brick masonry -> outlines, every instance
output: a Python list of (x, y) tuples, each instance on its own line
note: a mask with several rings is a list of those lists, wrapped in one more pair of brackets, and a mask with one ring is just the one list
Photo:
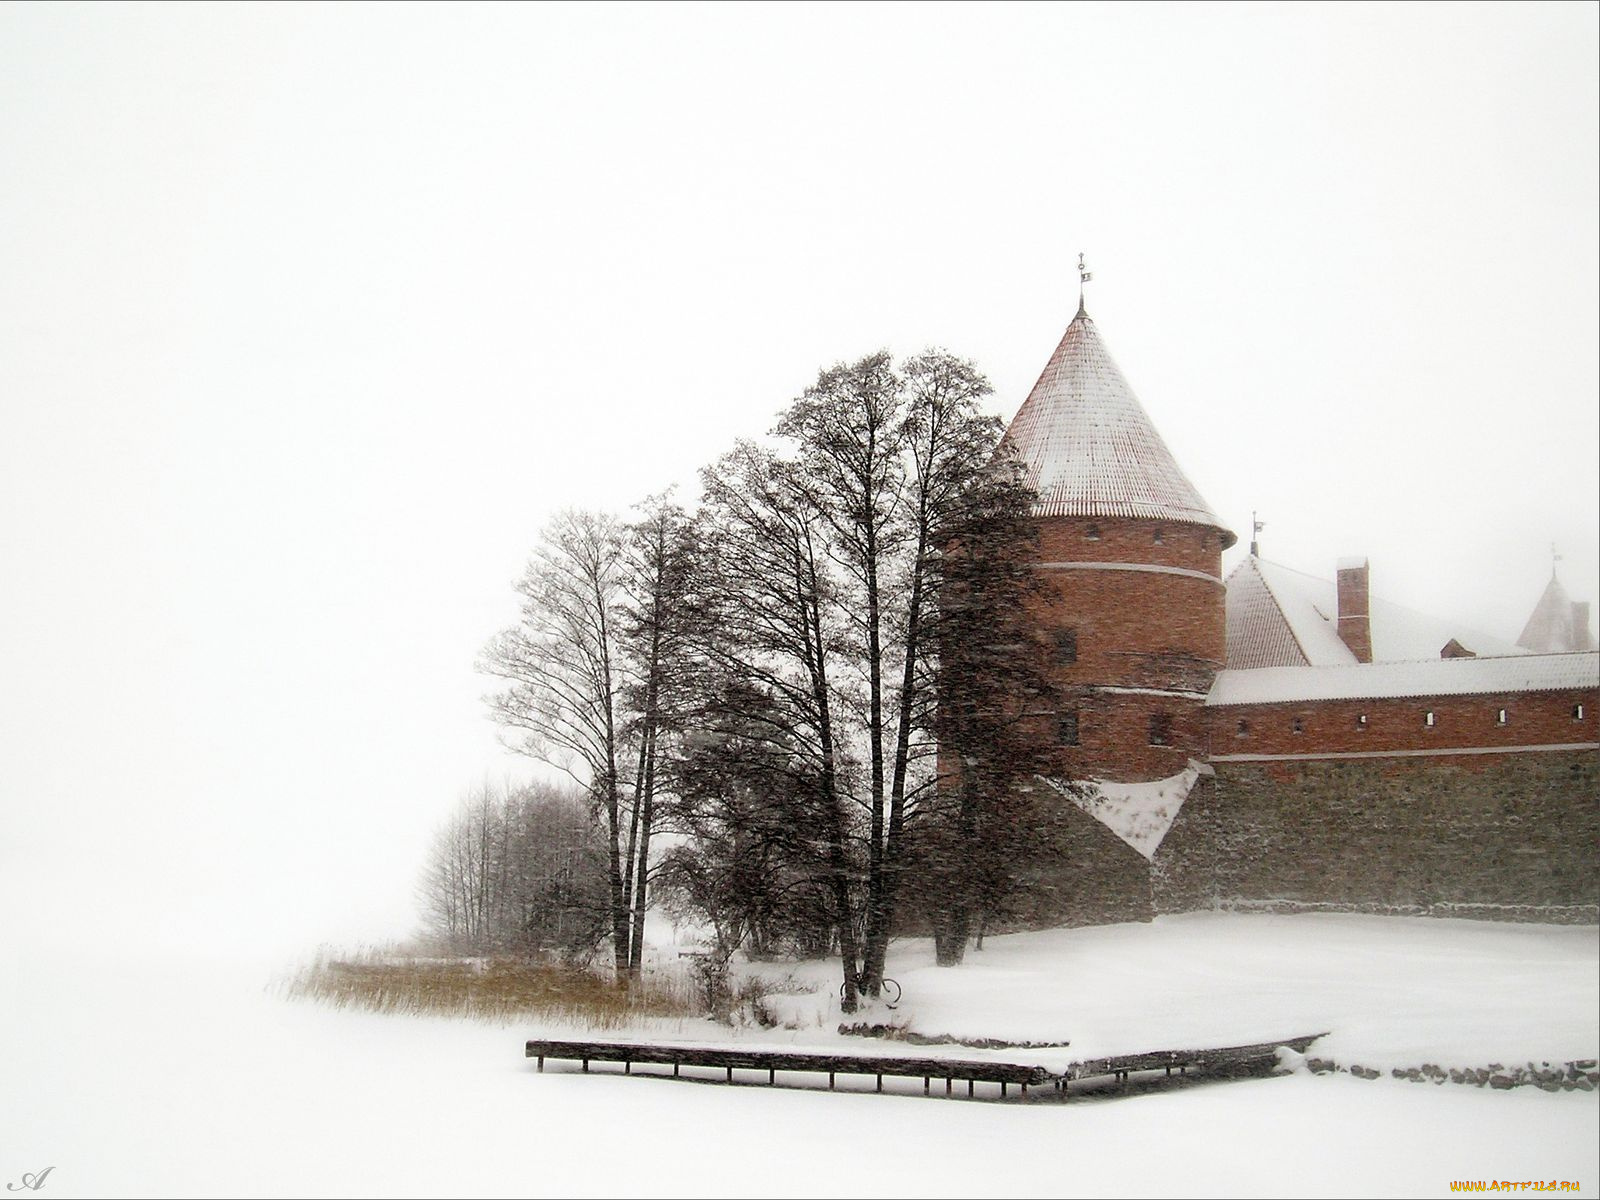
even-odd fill
[(1600, 741), (1600, 691), (1586, 690), (1447, 696), (1221, 706), (1208, 709), (1209, 752), (1213, 757), (1239, 755), (1286, 755), (1541, 745), (1558, 745)]
[[(1027, 897), (1009, 925), (1036, 927), (1148, 920), (1157, 913), (1201, 909), (1324, 910), (1588, 924), (1600, 919), (1600, 750), (1521, 750), (1600, 741), (1600, 690), (1174, 708), (1173, 748), (1161, 751), (1146, 745), (1145, 712), (1155, 698), (1086, 689), (1080, 701), (1081, 730), (1093, 753), (1062, 752), (1063, 773), (1155, 778), (1180, 771), (1189, 745), (1216, 770), (1194, 788), (1152, 864), (1063, 798), (1059, 815), (1040, 831), (1041, 857), (1028, 871)], [(1121, 774), (1096, 768), (1120, 753)]]
[[(1045, 586), (1035, 611), (1040, 637), (1036, 652), (1045, 656), (1057, 694), (1048, 716), (1070, 709), (1078, 714), (1079, 745), (1059, 748), (1062, 774), (1131, 780), (1166, 777), (1182, 770), (1191, 756), (1203, 755), (1207, 737), (1203, 700), (1225, 658), (1224, 589), (1220, 580), (1221, 535), (1217, 530), (1194, 525), (1123, 518), (1052, 518), (1040, 520), (1040, 570)], [(1152, 718), (1166, 720), (1159, 745), (1152, 742)], [(1072, 632), (1072, 651), (1063, 652), (1057, 635)], [(1055, 720), (1043, 720), (1040, 726), (1054, 739)]]
[[(1055, 744), (1055, 768), (1062, 777), (1145, 780), (1174, 776), (1193, 758), (1211, 762), (1217, 774), (1196, 784), (1152, 864), (1063, 797), (1043, 822), (1016, 909), (1002, 927), (1040, 927), (1148, 920), (1157, 913), (1219, 908), (1358, 911), (1536, 921), (1591, 922), (1600, 919), (1600, 754), (1593, 749), (1526, 751), (1528, 746), (1567, 746), (1600, 741), (1600, 691), (1394, 698), (1207, 707), (1204, 699), (1225, 659), (1225, 592), (1220, 579), (1221, 533), (1206, 527), (1135, 519), (1053, 517), (1040, 520), (1040, 570), (1045, 586), (1034, 610), (1037, 638), (1029, 652), (1042, 656), (1055, 694), (1034, 702), (1039, 736)], [(1063, 744), (1062, 714), (1075, 714), (1078, 744)], [(1152, 716), (1164, 719), (1160, 744), (1152, 744)]]

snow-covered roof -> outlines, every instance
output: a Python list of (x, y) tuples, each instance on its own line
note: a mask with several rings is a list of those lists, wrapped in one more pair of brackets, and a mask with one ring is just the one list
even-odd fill
[(1581, 624), (1570, 597), (1552, 569), (1551, 578), (1516, 644), (1531, 651), (1546, 653), (1595, 649), (1595, 642), (1588, 628), (1586, 605)]
[(1196, 524), (1223, 530), (1225, 547), (1234, 541), (1180, 468), (1110, 355), (1088, 314), (1080, 308), (1005, 435), (1040, 497), (1033, 510), (1039, 516), (1127, 516)]
[[(1270, 667), (1327, 667), (1356, 665), (1356, 658), (1337, 633), (1337, 591), (1336, 584), (1250, 555), (1228, 576), (1226, 598), (1227, 667), (1247, 670)], [(1517, 655), (1525, 652), (1510, 642), (1388, 602), (1374, 595), (1368, 598), (1373, 659), (1378, 663), (1435, 659), (1452, 639), (1477, 655)]]
[(1600, 651), (1579, 653), (1443, 659), (1334, 666), (1280, 666), (1251, 669), (1226, 669), (1219, 672), (1207, 701), (1208, 707), (1321, 700), (1413, 697), (1563, 690), (1600, 687)]

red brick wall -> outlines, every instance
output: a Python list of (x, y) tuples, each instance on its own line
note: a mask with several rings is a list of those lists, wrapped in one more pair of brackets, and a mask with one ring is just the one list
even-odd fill
[[(1161, 778), (1180, 772), (1190, 758), (1205, 754), (1206, 722), (1201, 698), (1100, 690), (1120, 687), (1206, 694), (1225, 659), (1224, 590), (1220, 582), (1221, 541), (1218, 531), (1198, 526), (1122, 518), (1047, 518), (1040, 520), (1040, 563), (1105, 563), (1167, 567), (1203, 573), (1212, 578), (1134, 570), (1057, 569), (1041, 566), (1045, 594), (1035, 606), (1036, 646), (1061, 697), (1060, 706), (1078, 711), (1080, 746), (1060, 748), (1062, 773), (1125, 780)], [(1068, 628), (1076, 632), (1076, 662), (1061, 662), (1055, 634)], [(1168, 716), (1171, 726), (1166, 746), (1150, 745), (1151, 716)], [(1041, 736), (1056, 741), (1056, 720), (1054, 714), (1040, 718)]]
[(1373, 659), (1370, 625), (1369, 569), (1364, 559), (1362, 565), (1355, 567), (1341, 567), (1337, 573), (1337, 633), (1360, 663), (1371, 663)]
[[(1207, 710), (1210, 731), (1209, 752), (1213, 757), (1239, 754), (1292, 755), (1373, 751), (1458, 749), (1470, 747), (1550, 745), (1600, 741), (1596, 710), (1600, 705), (1600, 689), (1483, 695), (1218, 706)], [(1434, 726), (1426, 725), (1425, 713), (1434, 712)], [(1574, 708), (1583, 705), (1583, 718), (1574, 718)], [(1506, 710), (1506, 724), (1497, 722), (1500, 709)], [(1364, 731), (1357, 722), (1362, 714), (1367, 718)], [(1238, 731), (1241, 720), (1248, 725), (1245, 734)]]
[[(1217, 530), (1193, 525), (1128, 518), (1049, 517), (1040, 519), (1040, 562), (1113, 562), (1169, 566), (1201, 571), (1220, 578), (1221, 540)], [(1099, 539), (1088, 537), (1091, 526), (1098, 528)], [(1162, 541), (1154, 540), (1159, 531)]]

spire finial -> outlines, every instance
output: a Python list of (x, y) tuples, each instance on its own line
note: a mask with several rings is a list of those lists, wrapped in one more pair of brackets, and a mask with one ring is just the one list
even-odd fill
[(1265, 523), (1258, 519), (1256, 511), (1252, 509), (1252, 539), (1250, 543), (1250, 557), (1259, 558), (1259, 543), (1256, 536), (1265, 529)]
[(1557, 576), (1557, 564), (1562, 560), (1562, 556), (1558, 551), (1556, 542), (1552, 541), (1550, 549), (1552, 561), (1552, 579), (1554, 580)]
[(1087, 316), (1085, 304), (1084, 285), (1092, 279), (1092, 273), (1085, 268), (1085, 258), (1084, 253), (1080, 251), (1078, 269), (1080, 277), (1080, 300), (1078, 316)]

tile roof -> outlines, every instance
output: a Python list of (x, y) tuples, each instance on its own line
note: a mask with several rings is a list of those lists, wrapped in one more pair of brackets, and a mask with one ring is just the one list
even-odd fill
[[(1335, 583), (1251, 555), (1227, 576), (1226, 608), (1227, 666), (1231, 669), (1304, 666), (1331, 667), (1356, 665), (1355, 657), (1337, 633), (1337, 592)], [(1377, 663), (1436, 659), (1451, 639), (1478, 655), (1517, 655), (1525, 652), (1504, 640), (1388, 602), (1374, 595), (1368, 598), (1373, 656)]]
[(1337, 699), (1394, 698), (1600, 688), (1600, 652), (1446, 659), (1337, 666), (1286, 666), (1220, 671), (1206, 704), (1211, 707)]
[(1288, 577), (1300, 574), (1267, 564), (1252, 554), (1226, 579), (1226, 662), (1229, 669), (1251, 669), (1269, 667), (1343, 665), (1356, 662), (1354, 655), (1336, 635), (1336, 614), (1322, 611), (1300, 581)]
[(1028, 397), (1009, 426), (1006, 437), (1040, 497), (1033, 511), (1040, 516), (1125, 516), (1197, 524), (1224, 531), (1224, 546), (1235, 541), (1181, 470), (1110, 355), (1088, 314), (1080, 308)]

